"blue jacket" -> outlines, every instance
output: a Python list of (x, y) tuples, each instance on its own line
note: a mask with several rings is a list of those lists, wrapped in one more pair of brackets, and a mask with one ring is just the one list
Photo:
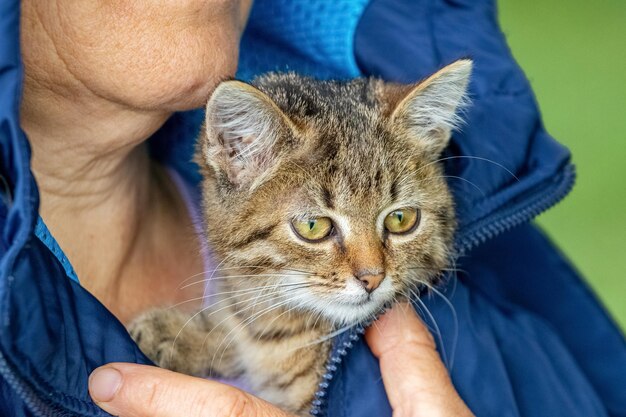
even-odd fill
[[(573, 185), (574, 175), (569, 153), (545, 132), (528, 82), (511, 56), (497, 23), (494, 0), (337, 0), (330, 2), (299, 0), (257, 0), (242, 45), (240, 77), (247, 78), (268, 70), (293, 70), (321, 77), (345, 78), (371, 74), (395, 81), (413, 81), (462, 56), (473, 56), (476, 70), (471, 85), (472, 104), (463, 133), (456, 134), (447, 152), (446, 171), (463, 180), (451, 180), (461, 222), (456, 244), (463, 253), (458, 266), (464, 271), (450, 277), (442, 295), (423, 299), (432, 315), (424, 317), (437, 332), (438, 346), (447, 363), (457, 389), (477, 416), (626, 416), (626, 345), (623, 338), (571, 265), (529, 221), (564, 197)], [(95, 367), (113, 361), (149, 363), (129, 337), (123, 326), (80, 285), (68, 261), (37, 215), (38, 191), (29, 167), (30, 147), (19, 126), (18, 111), (22, 78), (19, 45), (19, 0), (0, 1), (0, 174), (6, 183), (0, 182), (0, 416), (107, 416), (91, 402), (87, 390), (88, 375)], [(337, 337), (313, 413), (336, 417), (392, 416), (376, 362), (356, 330)], [(200, 120), (197, 112), (175, 115), (151, 141), (154, 157), (179, 170), (190, 183), (198, 179), (189, 159)], [(175, 147), (164, 138), (178, 136)], [(451, 158), (464, 154), (477, 159)]]

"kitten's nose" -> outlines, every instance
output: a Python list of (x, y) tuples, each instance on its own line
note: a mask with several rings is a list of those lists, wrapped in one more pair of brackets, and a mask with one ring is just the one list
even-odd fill
[(378, 287), (385, 277), (384, 273), (368, 271), (362, 271), (354, 275), (368, 293), (373, 292)]

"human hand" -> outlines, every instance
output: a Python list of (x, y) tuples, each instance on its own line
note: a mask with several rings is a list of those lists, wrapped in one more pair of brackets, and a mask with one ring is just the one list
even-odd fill
[[(291, 417), (287, 413), (258, 398), (230, 386), (207, 380), (196, 378), (149, 366), (123, 363), (112, 363), (97, 369), (90, 378), (89, 391), (95, 402), (108, 413), (123, 417), (229, 417), (233, 415), (263, 417)], [(395, 417), (445, 416), (466, 417), (474, 416), (454, 389), (447, 371), (438, 354), (432, 337), (409, 304), (400, 304), (385, 314), (366, 332), (366, 340), (375, 355), (379, 358), (382, 376)]]
[(96, 404), (109, 413), (121, 417), (225, 417), (240, 416), (269, 417), (294, 417), (262, 400), (236, 388), (216, 382), (177, 373), (151, 366), (122, 363), (112, 363), (96, 369), (90, 376), (89, 385), (89, 392)]
[(455, 390), (446, 368), (440, 358), (433, 338), (426, 327), (409, 304), (403, 303), (395, 306), (376, 321), (367, 331), (365, 337), (373, 353), (379, 360), (384, 385), (395, 417), (436, 417), (440, 416), (473, 417), (472, 413)]

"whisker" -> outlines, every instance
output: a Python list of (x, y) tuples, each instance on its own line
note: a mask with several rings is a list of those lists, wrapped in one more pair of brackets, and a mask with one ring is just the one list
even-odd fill
[(501, 168), (509, 174), (518, 181), (520, 181), (518, 177), (510, 170), (503, 165), (497, 162), (487, 158), (475, 156), (465, 155), (459, 155), (457, 156), (453, 156), (441, 158), (429, 163), (422, 166), (418, 169), (418, 171), (430, 165), (448, 160), (456, 159), (460, 159), (464, 158), (477, 160), (491, 163)]
[[(215, 267), (211, 273), (210, 277), (212, 277), (221, 265), (228, 260), (228, 259), (233, 257), (235, 255), (228, 255)], [(193, 275), (187, 278), (181, 282), (181, 285), (184, 285), (187, 281), (196, 277), (200, 275), (206, 274), (209, 272), (207, 271), (203, 271), (201, 272)]]
[[(234, 298), (240, 295), (244, 295), (248, 293), (253, 293), (264, 289), (268, 286), (259, 286), (261, 287), (250, 288), (238, 290), (228, 291), (216, 293), (206, 294), (202, 296), (189, 299), (178, 303), (167, 308), (172, 309), (190, 302), (192, 302), (228, 294), (239, 294), (233, 297), (228, 297), (224, 299), (219, 301), (218, 303)], [(276, 288), (287, 287), (306, 284), (304, 283), (285, 283)]]
[[(260, 268), (267, 269), (268, 267), (264, 265), (241, 265), (239, 266), (234, 266), (227, 269), (248, 269), (246, 268), (254, 269), (258, 269)], [(308, 274), (315, 274), (311, 271), (293, 268), (289, 268), (282, 266), (281, 265), (280, 269), (283, 270)], [(222, 268), (224, 269), (219, 269), (222, 270), (226, 270), (226, 268)]]
[[(267, 266), (259, 265), (244, 265), (238, 266), (220, 267), (220, 265), (224, 264), (227, 260), (232, 258), (234, 255), (229, 255), (220, 262), (216, 267), (211, 270), (203, 271), (196, 274), (191, 275), (181, 282), (181, 285), (185, 285), (187, 281), (201, 275), (210, 273), (211, 275), (207, 280), (213, 278), (214, 274), (218, 272), (237, 269), (267, 269)], [(289, 271), (293, 272), (297, 272), (305, 274), (316, 275), (312, 272), (293, 268), (281, 267), (281, 270)], [(181, 288), (185, 288), (185, 286)]]
[[(255, 308), (259, 301), (267, 301), (272, 299), (276, 295), (274, 292), (269, 294), (264, 294), (261, 300), (259, 300), (259, 295), (257, 295), (254, 303), (241, 309), (236, 310), (240, 313)], [(227, 316), (218, 323), (213, 326), (209, 332), (205, 336), (201, 345), (201, 349), (203, 349), (210, 335), (224, 323), (228, 320), (236, 315), (236, 312)], [(218, 312), (228, 308), (233, 307), (239, 304), (245, 303), (251, 300), (256, 297), (250, 297), (250, 298), (234, 303), (225, 306), (208, 314), (207, 317), (208, 317)]]
[[(222, 303), (228, 300), (243, 295), (241, 294), (237, 294), (222, 300), (215, 304), (210, 305), (201, 309), (190, 317), (181, 327), (174, 339), (172, 343), (172, 347), (170, 351), (170, 362), (171, 362), (174, 349), (178, 339), (185, 328), (189, 323), (201, 314), (221, 303)], [(216, 313), (232, 306), (238, 305), (240, 303), (249, 301), (249, 299), (233, 303), (230, 303), (225, 306), (211, 312), (206, 315), (206, 319), (207, 318)], [(265, 295), (268, 300), (277, 295), (277, 293), (271, 293)], [(215, 326), (205, 337), (205, 341), (208, 335), (218, 326)], [(305, 287), (311, 284), (301, 284)], [(291, 289), (298, 289), (296, 288), (288, 288)]]
[(450, 300), (441, 292), (431, 285), (425, 284), (432, 292), (440, 297), (450, 309), (453, 317), (454, 329), (453, 333), (454, 335), (451, 349), (450, 354), (450, 359), (449, 370), (453, 370), (455, 353), (457, 347), (459, 330), (458, 316), (454, 307)]
[(452, 261), (455, 271), (451, 271), (454, 273), (450, 275), (453, 285), (451, 292), (450, 290), (450, 298), (454, 297), (454, 295), (456, 292), (458, 281), (458, 272), (465, 273), (463, 274), (468, 274), (468, 272), (464, 270), (456, 268), (456, 261), (454, 258)]
[[(241, 327), (241, 331), (247, 326), (262, 316), (282, 306), (291, 302), (298, 297), (294, 297), (291, 299), (283, 300), (260, 311), (254, 314), (236, 326), (231, 330), (228, 333), (222, 340), (222, 341), (218, 346), (214, 354), (211, 362), (210, 369), (213, 369), (213, 366), (216, 355), (224, 343), (229, 337), (233, 332)], [(236, 334), (233, 336), (227, 345), (222, 350), (219, 363), (220, 364), (226, 351), (235, 339)]]
[(343, 333), (348, 330), (357, 325), (357, 323), (352, 323), (354, 324), (347, 325), (324, 336), (302, 345), (291, 349), (288, 351), (290, 352), (322, 343), (335, 337)]
[(480, 192), (484, 196), (486, 196), (486, 193), (477, 185), (471, 181), (462, 177), (458, 176), (450, 175), (441, 175), (443, 176), (430, 177), (423, 179), (426, 180), (432, 180), (436, 179), (443, 178), (457, 179), (462, 181), (471, 185)]
[(423, 301), (418, 297), (414, 300), (421, 304), (425, 312), (432, 323), (435, 329), (436, 334), (440, 344), (443, 362), (447, 365), (449, 364), (444, 343), (443, 344), (443, 339), (442, 334), (436, 321), (434, 317)]
[[(410, 295), (408, 294), (404, 294), (411, 303), (413, 305), (414, 305), (420, 315), (424, 315), (425, 313), (422, 308), (421, 305), (417, 305), (413, 302), (414, 298), (412, 297), (419, 298), (419, 295), (412, 291), (413, 290), (408, 290), (410, 291)], [(432, 331), (431, 327), (426, 323), (425, 323), (428, 328)]]
[(280, 314), (270, 321), (259, 334), (257, 338), (257, 342), (259, 342), (262, 335), (264, 335), (267, 329), (277, 320), (284, 315), (293, 311), (299, 308), (299, 306), (293, 306)]
[(438, 270), (438, 268), (430, 267), (426, 267), (417, 266), (413, 267), (409, 267), (405, 269), (410, 270), (421, 270), (434, 271)]
[(461, 272), (466, 273), (466, 271), (461, 269), (453, 268), (443, 268), (423, 267), (419, 267), (415, 266), (417, 267), (410, 267), (405, 269), (410, 270), (419, 270), (436, 271), (457, 272)]
[[(241, 301), (228, 305), (208, 314), (207, 317), (208, 317), (231, 306), (234, 306), (242, 303), (246, 303), (250, 301), (255, 298), (254, 302), (250, 305), (236, 311), (239, 313), (255, 308), (259, 302), (264, 302), (270, 300), (278, 294), (276, 292), (272, 292), (268, 294), (260, 294), (255, 297), (251, 297)], [(212, 328), (205, 336), (202, 346), (203, 348), (208, 338), (212, 333), (215, 329), (219, 328), (222, 324), (234, 316), (235, 316), (235, 313), (226, 317), (218, 323), (212, 327)], [(314, 286), (314, 284), (306, 283), (301, 286), (289, 288), (282, 293), (294, 291), (298, 289)]]
[[(313, 324), (312, 328), (316, 328), (317, 324), (319, 321), (323, 316), (323, 312), (321, 311), (320, 310), (314, 323)], [(332, 304), (330, 300), (327, 300), (325, 306), (323, 307), (331, 306), (331, 304)]]
[(185, 288), (184, 283), (192, 279), (201, 275), (205, 275), (208, 274), (208, 271), (203, 271), (192, 275), (181, 281), (181, 287), (178, 288), (179, 290)]
[(206, 278), (208, 279), (199, 280), (189, 283), (179, 288), (181, 290), (200, 283), (205, 283), (211, 281), (230, 279), (240, 278), (273, 277), (279, 277), (300, 276), (305, 277), (308, 275), (302, 274), (291, 274), (269, 273), (262, 274), (257, 274), (237, 275), (233, 275), (214, 277)]

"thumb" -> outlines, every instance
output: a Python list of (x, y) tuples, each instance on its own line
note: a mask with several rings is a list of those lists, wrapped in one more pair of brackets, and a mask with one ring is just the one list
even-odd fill
[(434, 416), (443, 415), (468, 416), (472, 415), (456, 392), (445, 366), (440, 358), (433, 338), (410, 304), (403, 303), (396, 305), (382, 316), (367, 330), (365, 338), (373, 353), (379, 360), (383, 380), (387, 394), (395, 415), (418, 416)]
[(129, 417), (222, 417), (251, 415), (261, 417), (289, 417), (286, 413), (274, 407), (268, 403), (238, 389), (216, 382), (193, 377), (150, 366), (122, 363), (112, 363), (96, 369), (91, 375), (89, 381), (89, 393), (98, 406), (114, 416)]

